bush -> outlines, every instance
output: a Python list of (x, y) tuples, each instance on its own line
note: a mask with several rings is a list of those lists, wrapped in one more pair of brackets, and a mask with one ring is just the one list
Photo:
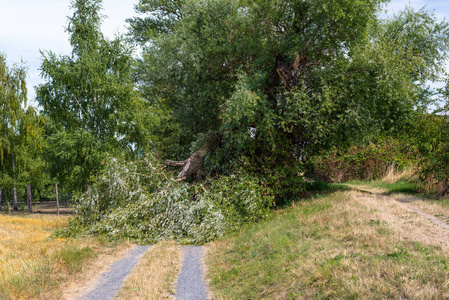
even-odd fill
[(410, 131), (412, 142), (416, 144), (422, 157), (419, 161), (420, 188), (422, 192), (430, 193), (437, 193), (438, 196), (443, 196), (448, 194), (449, 190), (449, 121), (447, 114), (425, 114), (415, 118)]
[(244, 223), (255, 221), (268, 215), (273, 202), (270, 190), (262, 186), (257, 178), (239, 174), (213, 179), (204, 183), (190, 184), (175, 181), (167, 176), (162, 166), (154, 157), (149, 156), (139, 162), (126, 162), (115, 158), (111, 158), (93, 186), (90, 197), (86, 194), (79, 198), (78, 215), (71, 223), (65, 234), (70, 234), (80, 231), (91, 234), (104, 234), (112, 238), (119, 238), (126, 237), (144, 243), (151, 243), (164, 239), (175, 239), (183, 243), (201, 244), (221, 236), (230, 231), (234, 230)]
[(336, 150), (324, 155), (317, 157), (312, 164), (312, 176), (325, 181), (340, 182), (351, 180), (370, 180), (382, 178), (393, 164), (398, 170), (402, 170), (417, 159), (417, 150), (415, 146), (406, 143), (402, 143), (395, 141), (385, 141), (380, 143), (365, 145), (358, 145), (350, 147), (346, 152), (342, 153)]

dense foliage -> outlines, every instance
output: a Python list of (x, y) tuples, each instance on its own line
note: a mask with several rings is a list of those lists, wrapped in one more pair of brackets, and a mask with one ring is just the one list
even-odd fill
[(142, 95), (151, 101), (154, 106), (161, 107), (171, 118), (161, 126), (166, 129), (167, 123), (176, 124), (178, 148), (171, 148), (165, 155), (176, 157), (188, 156), (184, 142), (188, 144), (218, 131), (223, 137), (220, 148), (209, 156), (208, 172), (229, 172), (243, 167), (249, 173), (263, 177), (276, 193), (278, 203), (295, 196), (303, 187), (301, 174), (308, 160), (325, 149), (335, 148), (342, 149), (359, 140), (367, 140), (408, 121), (415, 109), (427, 105), (430, 100), (426, 95), (425, 81), (437, 79), (441, 72), (441, 67), (448, 54), (448, 24), (436, 22), (435, 16), (423, 10), (414, 11), (410, 8), (390, 19), (380, 21), (376, 15), (384, 0), (349, 1), (269, 1), (213, 0), (195, 1), (141, 0), (136, 10), (143, 16), (129, 20), (134, 40), (145, 48), (139, 72)]
[(351, 180), (373, 180), (382, 178), (391, 170), (400, 172), (411, 166), (416, 166), (422, 157), (414, 144), (409, 144), (403, 141), (399, 142), (393, 139), (382, 140), (375, 143), (354, 145), (345, 151), (333, 150), (328, 153), (316, 157), (312, 164), (312, 172), (308, 174), (325, 181), (340, 182)]
[(102, 1), (79, 0), (71, 2), (74, 13), (69, 19), (68, 31), (73, 52), (69, 55), (57, 55), (52, 52), (42, 52), (43, 60), (41, 69), (43, 78), (48, 82), (37, 87), (37, 100), (43, 109), (42, 114), (51, 120), (46, 132), (51, 151), (47, 153), (47, 160), (53, 177), (75, 189), (82, 187), (90, 182), (90, 177), (98, 171), (101, 157), (105, 157), (106, 153), (119, 153), (125, 151), (134, 157), (149, 146), (147, 130), (148, 112), (144, 102), (136, 91), (132, 70), (134, 60), (132, 48), (128, 46), (120, 36), (111, 41), (104, 38), (100, 30), (101, 20), (100, 10)]
[(269, 189), (261, 185), (259, 179), (239, 174), (214, 179), (195, 185), (190, 185), (186, 183), (180, 183), (168, 178), (165, 171), (157, 159), (152, 156), (148, 156), (142, 160), (130, 162), (115, 158), (110, 158), (93, 186), (91, 194), (86, 194), (79, 199), (78, 214), (76, 219), (72, 223), (68, 233), (77, 234), (84, 232), (105, 234), (112, 238), (128, 237), (145, 243), (154, 242), (163, 239), (175, 239), (185, 243), (191, 243), (200, 244), (221, 236), (230, 231), (238, 228), (241, 224), (258, 220), (267, 216), (274, 200)]

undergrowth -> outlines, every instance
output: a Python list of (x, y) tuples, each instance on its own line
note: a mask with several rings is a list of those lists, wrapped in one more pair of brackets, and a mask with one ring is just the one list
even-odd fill
[(312, 176), (325, 181), (336, 182), (343, 182), (351, 180), (372, 180), (379, 179), (384, 177), (393, 171), (398, 172), (403, 172), (412, 165), (416, 163), (417, 157), (415, 146), (410, 144), (402, 143), (393, 140), (391, 141), (386, 141), (374, 144), (362, 145), (354, 145), (344, 152), (335, 150), (317, 157), (312, 162), (313, 167)]

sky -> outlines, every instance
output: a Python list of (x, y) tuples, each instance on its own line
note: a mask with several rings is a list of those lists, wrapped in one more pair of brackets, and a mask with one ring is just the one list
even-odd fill
[[(41, 55), (40, 50), (46, 51), (50, 50), (57, 54), (67, 55), (71, 53), (68, 35), (65, 31), (68, 19), (73, 13), (70, 8), (70, 0), (0, 0), (0, 52), (6, 53), (8, 66), (23, 61), (28, 73), (27, 83), (29, 103), (36, 107), (34, 86), (45, 82), (40, 76)], [(126, 19), (137, 15), (134, 11), (134, 6), (139, 0), (103, 0), (103, 9), (102, 14), (107, 17), (102, 23), (102, 31), (105, 36), (111, 39), (118, 33), (126, 33)], [(392, 0), (386, 8), (388, 15), (398, 12), (408, 5), (418, 9), (425, 6), (427, 10), (433, 11), (439, 20), (449, 20), (449, 0)]]
[[(29, 103), (36, 107), (34, 86), (45, 82), (40, 76), (41, 57), (40, 50), (52, 52), (63, 55), (69, 55), (71, 51), (68, 34), (65, 30), (68, 24), (68, 16), (72, 16), (73, 12), (70, 8), (71, 0), (0, 0), (0, 52), (7, 55), (7, 63), (10, 67), (14, 63), (19, 63), (23, 61), (28, 73), (27, 83)], [(118, 33), (126, 33), (126, 19), (137, 15), (134, 11), (134, 6), (139, 0), (103, 0), (103, 9), (100, 13), (106, 16), (101, 28), (104, 35), (111, 40)]]

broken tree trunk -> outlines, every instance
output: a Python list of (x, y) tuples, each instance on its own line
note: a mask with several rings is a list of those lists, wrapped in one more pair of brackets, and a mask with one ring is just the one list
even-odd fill
[(302, 56), (298, 53), (295, 61), (292, 65), (284, 64), (277, 68), (276, 71), (281, 79), (283, 83), (285, 90), (289, 92), (296, 86), (298, 85), (299, 81), (299, 77), (302, 70), (307, 67), (315, 65), (318, 65), (318, 63), (308, 63), (308, 56)]
[(168, 166), (178, 167), (182, 167), (182, 171), (178, 174), (177, 179), (179, 181), (183, 181), (188, 180), (191, 176), (199, 177), (203, 167), (205, 158), (207, 154), (213, 152), (217, 147), (221, 139), (221, 135), (212, 132), (206, 142), (201, 148), (196, 151), (187, 159), (183, 161), (174, 161), (168, 160), (163, 163)]

